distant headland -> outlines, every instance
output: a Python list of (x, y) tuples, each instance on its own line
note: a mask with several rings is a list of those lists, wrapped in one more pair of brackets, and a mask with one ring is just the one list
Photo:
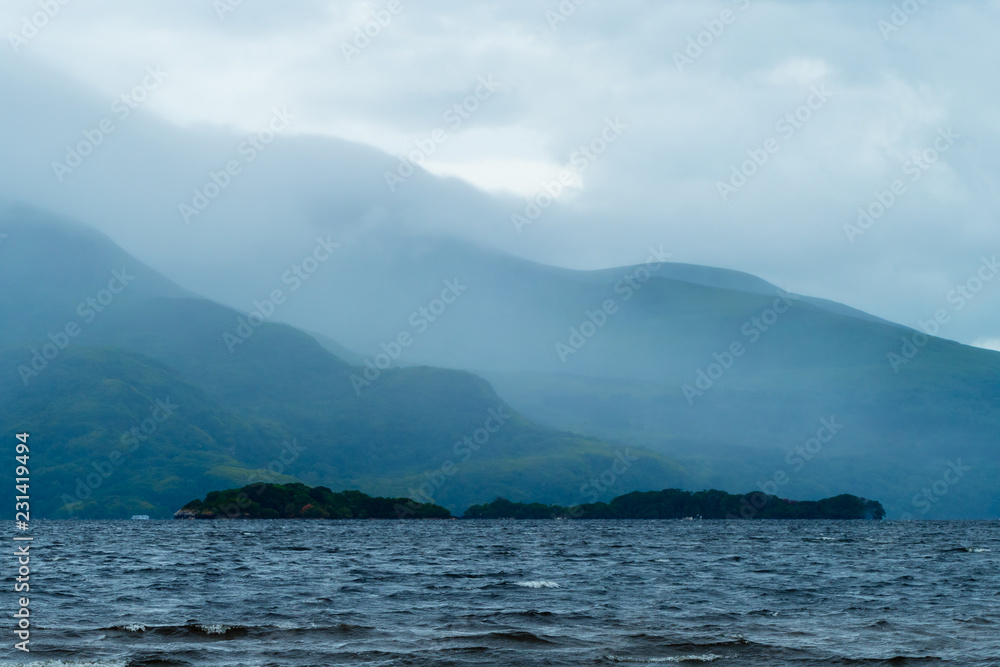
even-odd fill
[[(568, 507), (535, 503), (521, 503), (498, 498), (487, 504), (475, 505), (464, 511), (463, 519), (650, 519), (737, 519), (882, 520), (886, 513), (880, 502), (845, 494), (817, 501), (795, 501), (757, 492), (739, 495), (716, 490), (693, 492), (668, 489), (660, 491), (635, 492), (616, 497), (609, 502), (590, 503)], [(335, 492), (325, 487), (309, 487), (303, 484), (254, 484), (242, 488), (211, 492), (203, 500), (193, 500), (174, 514), (174, 519), (457, 519), (446, 508), (430, 503), (419, 503), (407, 498), (372, 497), (356, 490)]]

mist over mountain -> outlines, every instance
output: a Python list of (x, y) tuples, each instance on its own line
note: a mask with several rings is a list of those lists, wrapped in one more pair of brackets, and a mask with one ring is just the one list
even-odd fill
[[(925, 335), (840, 304), (787, 293), (755, 277), (724, 270), (669, 263), (664, 248), (649, 248), (646, 264), (590, 273), (543, 266), (453, 240), (418, 238), (389, 243), (377, 236), (345, 245), (337, 261), (316, 274), (318, 300), (303, 294), (281, 316), (327, 334), (364, 356), (369, 366), (423, 364), (472, 370), (483, 375), (513, 406), (543, 423), (624, 444), (640, 445), (679, 459), (701, 484), (728, 489), (755, 488), (813, 499), (841, 491), (882, 499), (897, 515), (942, 516), (954, 510), (970, 516), (992, 516), (997, 506), (995, 447), (1000, 354)], [(450, 304), (439, 300), (442, 286), (457, 283), (465, 288)], [(944, 494), (923, 493), (944, 476), (956, 483), (948, 484)], [(378, 314), (368, 314), (367, 305), (378, 304)], [(367, 313), (360, 321), (344, 314)], [(408, 346), (395, 342), (406, 335)]]
[[(63, 425), (56, 497), (94, 469), (93, 451), (105, 456), (170, 393), (203, 407), (197, 419), (177, 416), (176, 433), (157, 426), (146, 478), (105, 484), (79, 507), (81, 513), (145, 506), (139, 487), (149, 483), (158, 509), (226, 481), (239, 482), (287, 451), (286, 442), (308, 442), (308, 451), (281, 472), (311, 484), (363, 486), (366, 493), (403, 494), (435, 479), (456, 443), (481, 428), (490, 408), (512, 411), (501, 452), (472, 458), (432, 498), (451, 507), (481, 501), (489, 489), (511, 497), (570, 503), (628, 447), (649, 462), (614, 476), (614, 493), (676, 486), (818, 498), (845, 493), (880, 499), (894, 517), (1000, 516), (997, 451), (998, 353), (957, 343), (990, 338), (996, 255), (989, 249), (935, 267), (899, 286), (868, 280), (883, 302), (916, 302), (903, 326), (885, 319), (895, 306), (869, 313), (855, 307), (870, 295), (843, 303), (796, 293), (795, 285), (739, 271), (782, 253), (771, 248), (734, 252), (742, 236), (693, 248), (688, 228), (709, 223), (699, 208), (679, 208), (656, 226), (623, 205), (641, 189), (618, 179), (614, 198), (599, 178), (603, 163), (586, 173), (598, 186), (574, 187), (556, 203), (483, 188), (415, 166), (402, 183), (387, 183), (386, 174), (399, 174), (401, 157), (367, 142), (314, 133), (302, 112), (280, 102), (257, 109), (253, 126), (170, 121), (145, 102), (168, 90), (176, 73), (153, 64), (138, 69), (128, 99), (85, 83), (41, 58), (18, 58), (0, 54), (0, 84), (21, 102), (0, 107), (0, 200), (0, 261), (5, 424), (76, 414), (69, 396), (82, 391), (87, 406)], [(635, 224), (628, 233), (580, 253), (595, 230)], [(824, 296), (842, 288), (825, 275), (800, 272), (796, 284), (821, 284)], [(862, 266), (878, 246), (872, 237), (845, 265)], [(892, 275), (906, 264), (887, 258), (871, 276)], [(525, 227), (511, 222), (535, 204), (540, 214)], [(93, 419), (101, 405), (118, 405), (107, 425)], [(811, 81), (817, 69), (798, 62), (793, 75)], [(37, 358), (47, 344), (60, 350), (54, 359)], [(767, 218), (750, 206), (747, 227)], [(901, 285), (935, 285), (918, 295)], [(578, 148), (561, 141), (567, 163)], [(512, 115), (516, 93), (499, 106)], [(691, 256), (730, 258), (696, 264)], [(828, 216), (820, 205), (796, 209)], [(985, 227), (955, 237), (977, 239)]]
[[(649, 246), (666, 251), (676, 263), (747, 269), (786, 289), (809, 295), (841, 293), (852, 280), (862, 285), (838, 301), (850, 306), (879, 301), (880, 307), (861, 310), (911, 326), (932, 315), (955, 284), (974, 274), (983, 252), (993, 256), (985, 225), (949, 238), (979, 242), (941, 266), (925, 262), (920, 268), (931, 275), (906, 275), (908, 287), (893, 287), (892, 277), (914, 269), (909, 262), (872, 257), (887, 243), (881, 224), (855, 245), (839, 238), (829, 249), (806, 243), (801, 254), (806, 257), (840, 256), (847, 276), (814, 273), (807, 267), (789, 279), (789, 268), (774, 261), (796, 253), (780, 253), (781, 242), (732, 253), (743, 241), (734, 232), (720, 233), (718, 244), (691, 237), (691, 229), (711, 229), (712, 212), (686, 207), (652, 223), (653, 211), (625, 210), (599, 185), (606, 161), (618, 159), (610, 151), (585, 172), (600, 200), (592, 201), (574, 187), (525, 227), (511, 222), (536, 200), (500, 190), (487, 192), (455, 177), (437, 176), (416, 165), (402, 184), (388, 185), (385, 176), (399, 171), (401, 157), (363, 142), (311, 132), (312, 119), (277, 96), (272, 104), (255, 108), (251, 124), (172, 123), (157, 112), (159, 100), (183, 84), (170, 66), (146, 65), (135, 70), (132, 84), (111, 92), (87, 84), (43, 60), (0, 54), (0, 83), (22, 102), (0, 109), (0, 137), (7, 160), (0, 167), (0, 200), (42, 208), (94, 226), (186, 289), (243, 311), (281, 283), (282, 274), (308, 254), (319, 235), (346, 246), (356, 240), (373, 251), (420, 253), (416, 239), (469, 244), (536, 263), (594, 269), (639, 264), (647, 259)], [(968, 342), (992, 339), (992, 311), (979, 298), (940, 333), (946, 338)], [(367, 320), (385, 318), (377, 303), (363, 303), (364, 310), (352, 311), (360, 329), (348, 337), (364, 339)], [(763, 217), (749, 211), (736, 227), (756, 228)], [(603, 228), (640, 228), (606, 240)], [(376, 270), (352, 275), (352, 281), (379, 281)], [(907, 198), (903, 215), (915, 219), (916, 198)], [(830, 210), (799, 205), (797, 209), (828, 218)], [(477, 115), (459, 129), (473, 131), (484, 118)], [(447, 124), (442, 117), (430, 116), (427, 129)], [(121, 102), (138, 88), (143, 101)], [(514, 103), (497, 93), (495, 101), (506, 109)], [(344, 256), (337, 261), (360, 266), (364, 260)], [(843, 212), (847, 222), (857, 217), (854, 205)], [(580, 146), (567, 143), (566, 161)], [(463, 85), (453, 93), (460, 100), (467, 94)], [(896, 304), (918, 302), (901, 313)], [(649, 132), (649, 126), (633, 126), (634, 132)], [(627, 188), (620, 191), (622, 202), (630, 199)], [(870, 198), (868, 185), (857, 197)], [(842, 236), (839, 221), (830, 230)]]
[(685, 484), (688, 473), (669, 459), (640, 448), (622, 448), (537, 425), (511, 409), (485, 381), (468, 373), (423, 367), (384, 370), (359, 393), (350, 380), (366, 372), (334, 356), (313, 337), (285, 325), (260, 321), (183, 291), (96, 232), (40, 214), (17, 211), (3, 216), (3, 226), (10, 231), (1, 248), (0, 280), (9, 288), (0, 304), (0, 428), (34, 432), (36, 511), (42, 517), (120, 517), (142, 512), (166, 517), (190, 498), (220, 485), (293, 481), (434, 499), (455, 509), (499, 495), (528, 500), (534, 494), (573, 504), (611, 497), (616, 490)]
[[(840, 307), (782, 292), (748, 275), (666, 263), (663, 252), (652, 247), (648, 264), (600, 272), (578, 272), (537, 265), (454, 241), (421, 240), (366, 256), (362, 244), (335, 247), (319, 236), (313, 294), (300, 292), (303, 267), (244, 314), (186, 292), (90, 229), (17, 208), (4, 215), (3, 282), (11, 286), (0, 303), (4, 355), (4, 424), (59, 424), (55, 436), (41, 438), (63, 464), (44, 475), (51, 498), (76, 499), (46, 508), (56, 517), (167, 510), (187, 494), (266, 476), (386, 494), (420, 494), (452, 508), (498, 495), (570, 504), (608, 498), (616, 492), (668, 487), (741, 489), (818, 499), (836, 490), (881, 498), (896, 515), (936, 516), (944, 494), (921, 495), (921, 486), (948, 479), (947, 513), (990, 517), (996, 510), (995, 442), (998, 354), (922, 335)], [(350, 338), (354, 352), (337, 341), (360, 326), (336, 326), (363, 303), (379, 303), (385, 319), (363, 318), (371, 340)], [(285, 317), (316, 313), (307, 323), (317, 337), (268, 320), (285, 305)], [(347, 278), (360, 266), (333, 262), (340, 255), (361, 259), (381, 280), (352, 284)], [(917, 340), (912, 357), (902, 347)]]

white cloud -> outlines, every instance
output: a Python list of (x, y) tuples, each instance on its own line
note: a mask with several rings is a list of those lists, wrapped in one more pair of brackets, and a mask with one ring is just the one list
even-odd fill
[(796, 57), (781, 63), (771, 70), (765, 73), (763, 80), (774, 86), (778, 86), (792, 84), (803, 87), (822, 82), (828, 79), (832, 72), (830, 66), (823, 60)]

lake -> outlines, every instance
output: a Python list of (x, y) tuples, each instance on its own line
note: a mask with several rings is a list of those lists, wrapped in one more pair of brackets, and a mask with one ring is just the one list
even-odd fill
[[(182, 521), (54, 522), (35, 523), (31, 567), (31, 654), (13, 651), (15, 593), (7, 594), (5, 665), (42, 661), (57, 665), (592, 665), (663, 663), (734, 665), (1000, 665), (1000, 522), (570, 521)], [(15, 570), (10, 556), (4, 574), (12, 591)]]

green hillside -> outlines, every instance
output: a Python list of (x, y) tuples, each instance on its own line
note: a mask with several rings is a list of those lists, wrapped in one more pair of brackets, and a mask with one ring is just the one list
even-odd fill
[[(367, 370), (337, 357), (338, 343), (271, 321), (252, 328), (232, 309), (195, 297), (148, 268), (100, 234), (36, 215), (1, 220), (9, 235), (0, 246), (0, 348), (0, 426), (6, 433), (34, 428), (40, 445), (54, 453), (35, 461), (38, 484), (48, 490), (35, 505), (43, 516), (161, 515), (211, 488), (249, 482), (270, 466), (278, 482), (293, 481), (439, 503), (454, 511), (494, 497), (575, 505), (651, 487), (758, 489), (783, 497), (818, 499), (845, 493), (882, 500), (891, 518), (1000, 517), (1000, 354), (928, 336), (896, 369), (888, 362), (915, 333), (821, 301), (767, 292), (767, 284), (739, 273), (682, 267), (651, 278), (626, 301), (605, 273), (570, 272), (494, 255), (476, 259), (475, 250), (457, 245), (402, 264), (397, 286), (403, 294), (439, 277), (483, 270), (476, 299), (464, 297), (420, 342), (421, 355), (446, 367), (492, 368), (481, 375), (420, 365), (380, 370), (365, 387), (355, 381)], [(185, 406), (148, 441), (156, 455), (139, 453), (84, 498), (87, 480), (121, 444), (121, 437), (163, 394), (185, 396)], [(566, 341), (595, 307), (611, 297), (620, 307), (562, 363), (554, 344)], [(333, 294), (323, 313), (349, 313)], [(377, 292), (353, 297), (382, 305)], [(395, 295), (396, 302), (419, 303), (422, 298)], [(303, 293), (297, 305), (314, 303)]]
[[(407, 495), (457, 508), (500, 494), (521, 497), (540, 494), (554, 502), (578, 502), (632, 488), (686, 482), (684, 469), (662, 457), (540, 427), (509, 408), (482, 379), (465, 372), (422, 367), (386, 370), (359, 394), (350, 379), (364, 371), (333, 356), (312, 337), (285, 325), (264, 323), (231, 352), (223, 336), (237, 328), (239, 313), (205, 300), (173, 295), (180, 291), (99, 236), (59, 235), (58, 228), (40, 226), (53, 253), (36, 262), (2, 263), (0, 277), (20, 295), (17, 301), (0, 304), (0, 432), (32, 432), (36, 517), (127, 516), (136, 512), (163, 517), (191, 498), (226, 483), (293, 481), (401, 496)], [(61, 264), (87, 263), (93, 255), (138, 277), (89, 321), (66, 303), (80, 303), (107, 283), (102, 270), (69, 270)], [(156, 413), (157, 400), (179, 405), (136, 449), (126, 433)], [(32, 247), (35, 226), (18, 229), (19, 250)], [(48, 316), (23, 318), (19, 327), (5, 326), (19, 318), (27, 302)], [(151, 289), (128, 292), (150, 276)], [(76, 255), (59, 251), (60, 243), (73, 245)], [(57, 257), (60, 267), (46, 267), (46, 257)], [(77, 324), (74, 335), (67, 334), (66, 324)]]
[[(460, 277), (470, 290), (403, 359), (407, 362), (468, 369), (485, 377), (503, 398), (529, 418), (553, 427), (623, 445), (646, 447), (681, 462), (699, 487), (741, 490), (771, 486), (776, 475), (782, 481), (776, 492), (792, 497), (817, 499), (842, 493), (881, 498), (890, 516), (1000, 518), (1000, 353), (929, 336), (829, 301), (788, 294), (757, 278), (733, 271), (658, 262), (628, 267), (589, 272), (549, 267), (449, 239), (387, 239), (374, 233), (344, 249), (343, 260), (320, 276), (323, 307), (311, 295), (298, 304), (293, 321), (338, 339), (352, 349), (370, 355), (442, 279)], [(336, 314), (380, 303), (378, 318), (350, 322)], [(829, 442), (814, 442), (824, 419), (843, 425)], [(362, 269), (374, 278), (356, 286), (348, 278)], [(961, 318), (957, 305), (942, 299), (948, 317)], [(808, 446), (814, 449), (807, 460), (795, 451)]]
[[(0, 384), (0, 427), (4, 433), (30, 432), (33, 515), (40, 518), (78, 517), (85, 518), (122, 517), (138, 513), (161, 515), (181, 499), (222, 484), (244, 482), (252, 475), (243, 462), (264, 459), (265, 445), (280, 434), (262, 432), (159, 363), (135, 354), (109, 348), (76, 347), (65, 350), (59, 360), (27, 387), (7, 381)], [(0, 367), (8, 368), (25, 357), (26, 349), (14, 348), (0, 353)]]

